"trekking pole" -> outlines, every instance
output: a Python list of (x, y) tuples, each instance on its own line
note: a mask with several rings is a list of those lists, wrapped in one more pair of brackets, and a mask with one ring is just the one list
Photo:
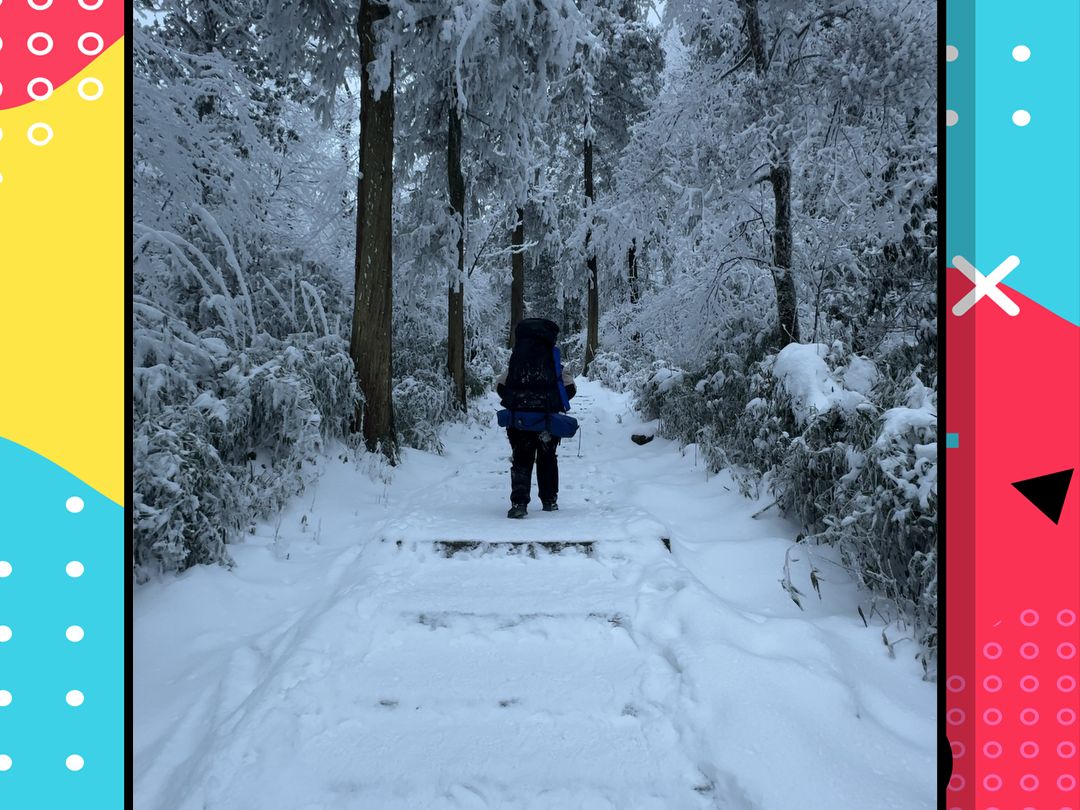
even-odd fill
[(581, 458), (581, 437), (582, 431), (579, 426), (578, 434), (579, 438), (579, 445), (577, 455), (578, 458)]

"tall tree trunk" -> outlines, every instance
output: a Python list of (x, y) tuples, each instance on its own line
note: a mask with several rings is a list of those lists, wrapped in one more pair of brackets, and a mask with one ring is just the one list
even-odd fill
[(785, 161), (773, 167), (770, 174), (774, 195), (775, 220), (774, 225), (774, 247), (773, 270), (777, 301), (780, 339), (784, 345), (800, 341), (796, 295), (792, 267), (791, 178), (790, 165)]
[(463, 292), (464, 274), (465, 197), (464, 180), (461, 165), (461, 119), (452, 82), (448, 118), (447, 160), (449, 203), (458, 224), (457, 257), (457, 271), (451, 275), (448, 286), (448, 368), (453, 381), (455, 397), (463, 410), (466, 406), (464, 359), (464, 296)]
[[(770, 157), (771, 166), (768, 178), (774, 192), (774, 235), (773, 276), (777, 302), (778, 324), (778, 337), (783, 344), (799, 341), (797, 300), (792, 265), (791, 178), (791, 169), (788, 155), (780, 149)], [(769, 65), (764, 33), (760, 17), (758, 0), (740, 0), (744, 13), (749, 47), (754, 59), (755, 71), (760, 78), (767, 74)]]
[[(591, 249), (591, 226), (586, 230), (585, 243), (585, 251), (587, 259), (588, 277), (587, 334), (583, 373), (587, 373), (592, 361), (595, 357), (598, 349), (598, 300), (597, 277), (597, 260)], [(585, 117), (584, 156), (584, 176), (585, 206), (587, 215), (591, 217), (591, 211), (594, 197), (593, 174), (593, 147), (590, 116), (588, 112)]]
[(627, 253), (628, 273), (628, 279), (631, 304), (636, 304), (640, 298), (640, 293), (638, 285), (638, 281), (636, 257), (636, 237), (632, 241)]
[(525, 284), (524, 265), (524, 208), (518, 207), (516, 211), (517, 218), (515, 227), (512, 233), (512, 253), (511, 257), (512, 273), (511, 298), (511, 310), (509, 344), (510, 348), (514, 347), (516, 326), (524, 317), (524, 288)]
[(397, 441), (393, 418), (392, 389), (392, 229), (394, 90), (394, 72), (391, 64), (390, 85), (375, 99), (366, 67), (375, 57), (376, 23), (389, 15), (388, 5), (372, 0), (361, 0), (356, 26), (361, 48), (360, 165), (357, 205), (357, 232), (355, 258), (355, 296), (350, 348), (358, 383), (366, 401), (355, 416), (369, 450), (381, 450), (393, 463), (397, 454)]

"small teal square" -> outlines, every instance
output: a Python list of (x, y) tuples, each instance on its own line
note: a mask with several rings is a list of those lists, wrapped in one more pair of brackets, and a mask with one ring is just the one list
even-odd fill
[(959, 433), (946, 433), (946, 448), (953, 449), (959, 447)]

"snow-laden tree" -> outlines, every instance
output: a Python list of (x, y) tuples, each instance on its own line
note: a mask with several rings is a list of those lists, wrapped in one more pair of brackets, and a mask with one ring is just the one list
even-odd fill
[[(671, 0), (665, 8), (663, 87), (638, 122), (618, 164), (614, 191), (597, 201), (593, 245), (608, 267), (624, 260), (626, 232), (636, 235), (635, 269), (648, 278), (639, 301), (610, 312), (611, 333), (596, 374), (637, 388), (644, 411), (661, 419), (666, 433), (697, 444), (715, 468), (736, 464), (751, 488), (765, 475), (782, 508), (805, 524), (813, 539), (838, 545), (857, 578), (917, 622), (919, 638), (933, 649), (936, 620), (936, 468), (933, 464), (936, 353), (935, 288), (936, 239), (935, 130), (934, 11), (931, 3), (769, 2), (763, 0)], [(815, 375), (827, 377), (824, 386), (862, 400), (855, 410), (832, 409), (799, 419), (804, 403), (791, 391), (780, 348), (799, 339), (812, 341)]]
[(295, 494), (310, 477), (327, 440), (345, 435), (356, 398), (344, 336), (349, 320), (337, 259), (351, 240), (343, 201), (349, 177), (334, 141), (310, 119), (302, 86), (276, 80), (263, 57), (265, 42), (248, 14), (233, 4), (176, 0), (139, 14), (134, 42), (134, 233), (133, 258), (134, 564), (140, 577), (201, 563), (227, 561), (224, 541)]

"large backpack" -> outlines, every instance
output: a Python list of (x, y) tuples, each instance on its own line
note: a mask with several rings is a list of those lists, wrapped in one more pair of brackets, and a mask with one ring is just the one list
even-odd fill
[(502, 405), (511, 411), (550, 413), (555, 413), (563, 410), (553, 350), (559, 329), (555, 323), (546, 319), (532, 318), (520, 321), (515, 331), (515, 344), (510, 358)]

